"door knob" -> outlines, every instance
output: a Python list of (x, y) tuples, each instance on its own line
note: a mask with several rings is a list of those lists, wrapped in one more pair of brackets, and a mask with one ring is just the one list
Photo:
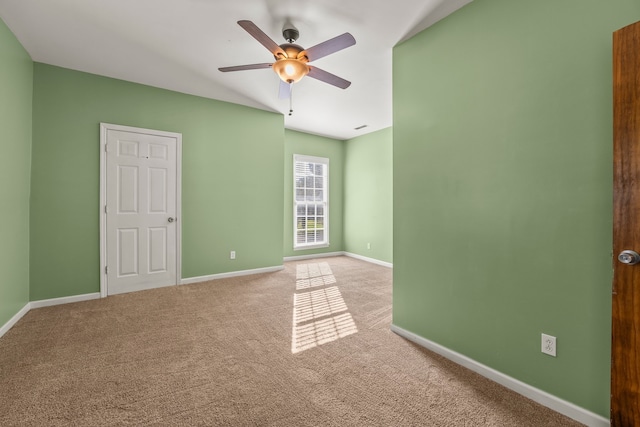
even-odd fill
[(172, 217), (169, 217), (168, 220), (169, 223), (171, 223), (175, 221), (176, 219)]
[(632, 250), (623, 250), (618, 256), (618, 260), (622, 263), (629, 265), (633, 265), (639, 263), (640, 261), (640, 254)]

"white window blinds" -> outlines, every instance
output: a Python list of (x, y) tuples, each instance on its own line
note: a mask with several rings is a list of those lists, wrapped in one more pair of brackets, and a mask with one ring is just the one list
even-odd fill
[(328, 246), (328, 175), (329, 159), (325, 158), (298, 155), (294, 155), (294, 248), (299, 249)]

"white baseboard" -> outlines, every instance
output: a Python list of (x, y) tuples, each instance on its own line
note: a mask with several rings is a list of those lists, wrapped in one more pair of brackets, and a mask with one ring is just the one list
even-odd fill
[(294, 256), (284, 257), (283, 260), (285, 262), (291, 261), (295, 261), (311, 259), (319, 258), (330, 257), (344, 256), (345, 254), (342, 250), (337, 252), (321, 253), (317, 254), (313, 254)]
[(98, 292), (94, 293), (84, 294), (79, 295), (64, 297), (33, 301), (30, 304), (30, 308), (32, 309), (58, 305), (91, 300), (95, 299), (99, 299), (102, 295)]
[(7, 332), (25, 315), (29, 312), (30, 308), (30, 303), (28, 303), (18, 312), (6, 323), (0, 327), (0, 338)]
[(323, 253), (317, 254), (313, 254), (296, 256), (284, 257), (283, 260), (284, 262), (305, 260), (310, 259), (341, 256), (346, 256), (390, 268), (393, 268), (393, 264), (383, 261), (353, 253), (342, 251), (337, 252)]
[(100, 298), (100, 292), (94, 293), (65, 297), (34, 301), (28, 303), (6, 323), (0, 327), (0, 337), (1, 337), (32, 309), (44, 307), (64, 304), (89, 300)]
[(218, 279), (235, 277), (249, 275), (274, 272), (279, 271), (284, 269), (284, 266), (273, 266), (275, 267), (256, 268), (258, 269), (245, 270), (216, 274), (182, 279), (180, 284), (184, 285), (214, 280)]
[[(101, 292), (92, 293), (56, 298), (34, 301), (28, 303), (6, 323), (0, 327), (0, 338), (25, 315), (32, 309), (64, 304), (97, 299), (101, 298)], [(180, 284), (187, 284), (200, 282), (223, 278), (263, 273), (273, 272), (283, 270), (285, 266), (277, 266), (273, 267), (261, 268), (251, 270), (247, 270), (225, 273), (211, 275), (184, 279), (181, 280)]]
[(344, 252), (344, 255), (350, 257), (368, 262), (390, 268), (393, 268), (393, 264), (391, 263), (360, 255), (354, 253)]
[(526, 397), (551, 409), (586, 425), (590, 427), (610, 427), (610, 421), (603, 417), (562, 399), (527, 384), (493, 369), (463, 355), (397, 326), (392, 323), (391, 330), (397, 334), (450, 360), (475, 372), (514, 391)]

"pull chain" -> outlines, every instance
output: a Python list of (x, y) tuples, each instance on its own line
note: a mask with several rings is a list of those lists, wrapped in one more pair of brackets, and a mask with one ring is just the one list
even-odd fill
[(290, 83), (290, 89), (289, 93), (290, 97), (289, 96), (290, 101), (290, 105), (289, 116), (292, 116), (293, 112), (292, 102), (293, 96), (293, 83)]

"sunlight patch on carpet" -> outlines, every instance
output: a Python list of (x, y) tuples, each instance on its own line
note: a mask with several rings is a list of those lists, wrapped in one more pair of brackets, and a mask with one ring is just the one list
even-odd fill
[(328, 285), (335, 284), (336, 280), (330, 267), (327, 262), (320, 263), (300, 264), (296, 266), (296, 289), (301, 290)]
[(294, 324), (299, 324), (311, 320), (349, 310), (338, 288), (334, 286), (329, 288), (298, 294), (294, 294)]
[[(300, 293), (294, 293), (292, 345), (292, 353), (297, 353), (344, 337), (358, 332), (357, 328), (340, 291), (337, 286), (332, 286)], [(335, 285), (337, 281), (327, 262), (319, 263), (300, 264), (296, 266), (296, 290), (300, 291), (323, 286)]]

